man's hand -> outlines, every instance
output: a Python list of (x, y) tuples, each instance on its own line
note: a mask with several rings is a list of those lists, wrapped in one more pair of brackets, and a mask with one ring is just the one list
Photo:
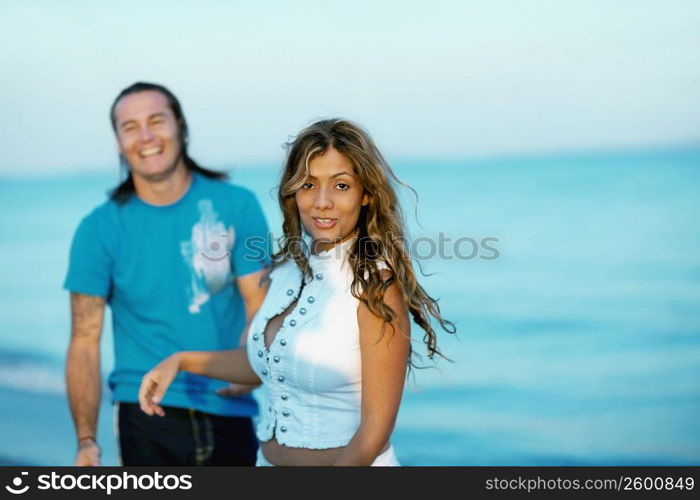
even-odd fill
[(99, 445), (92, 439), (83, 439), (79, 444), (78, 450), (74, 466), (100, 466), (101, 464), (100, 458), (101, 452)]
[(219, 396), (226, 397), (235, 397), (244, 395), (249, 393), (260, 385), (248, 385), (232, 383), (227, 386), (216, 391)]

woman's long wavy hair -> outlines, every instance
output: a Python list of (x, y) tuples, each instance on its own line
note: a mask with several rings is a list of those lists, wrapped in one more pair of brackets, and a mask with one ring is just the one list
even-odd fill
[[(360, 126), (344, 119), (328, 119), (314, 123), (303, 130), (294, 140), (287, 144), (288, 154), (279, 187), (278, 198), (283, 215), (283, 236), (280, 242), (280, 250), (273, 255), (273, 268), (292, 259), (306, 276), (313, 278), (302, 234), (303, 230), (295, 195), (309, 177), (309, 161), (333, 148), (350, 160), (365, 191), (369, 196), (369, 203), (362, 207), (356, 228), (357, 236), (348, 250), (348, 258), (353, 274), (351, 289), (353, 296), (364, 303), (372, 313), (384, 320), (382, 335), (387, 324), (391, 324), (396, 314), (383, 300), (385, 292), (392, 283), (396, 283), (415, 323), (424, 330), (424, 340), (430, 360), (436, 355), (445, 357), (437, 348), (437, 336), (429, 318), (434, 317), (446, 332), (456, 333), (455, 324), (442, 318), (437, 301), (427, 294), (417, 281), (407, 248), (403, 218), (393, 182), (406, 186), (397, 178), (368, 133)], [(387, 280), (383, 279), (377, 265), (381, 260), (388, 265), (391, 277)]]

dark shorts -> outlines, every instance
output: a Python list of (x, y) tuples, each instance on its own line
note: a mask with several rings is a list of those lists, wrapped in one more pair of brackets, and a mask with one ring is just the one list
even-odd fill
[(255, 464), (258, 445), (251, 419), (246, 417), (228, 417), (213, 415), (190, 409), (164, 407), (165, 417), (145, 415), (137, 403), (118, 403), (118, 432), (121, 461), (124, 466), (155, 466), (230, 465), (251, 466)]

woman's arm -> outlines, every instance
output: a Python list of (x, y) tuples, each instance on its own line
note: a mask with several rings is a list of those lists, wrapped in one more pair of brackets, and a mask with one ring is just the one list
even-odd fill
[(241, 384), (260, 384), (261, 381), (252, 369), (249, 363), (245, 346), (234, 349), (218, 351), (187, 351), (179, 353), (179, 370), (185, 371), (199, 375)]
[(381, 330), (384, 321), (370, 312), (366, 305), (361, 302), (358, 311), (362, 372), (361, 422), (355, 434), (336, 461), (335, 465), (370, 465), (383, 450), (388, 441), (394, 426), (402, 395), (410, 350), (410, 323), (407, 309), (396, 284), (392, 284), (385, 293), (384, 301), (395, 313), (394, 321), (390, 325), (386, 325), (383, 336)]
[(241, 334), (239, 348), (230, 350), (216, 351), (188, 351), (175, 353), (163, 361), (143, 377), (139, 393), (139, 401), (142, 410), (149, 415), (157, 414), (163, 417), (165, 413), (159, 404), (172, 381), (180, 370), (231, 382), (233, 384), (216, 392), (222, 396), (237, 396), (248, 392), (261, 383), (248, 361), (246, 349), (247, 334), (253, 317), (263, 302), (268, 287), (267, 283), (260, 285), (265, 269), (237, 278), (237, 285), (244, 301), (246, 312), (246, 326)]
[(159, 404), (172, 381), (180, 370), (196, 374), (241, 384), (256, 385), (262, 383), (249, 364), (245, 346), (237, 349), (218, 351), (184, 351), (173, 354), (160, 363), (143, 377), (139, 393), (139, 402), (142, 410), (149, 415), (157, 414), (161, 416), (165, 414), (162, 408)]

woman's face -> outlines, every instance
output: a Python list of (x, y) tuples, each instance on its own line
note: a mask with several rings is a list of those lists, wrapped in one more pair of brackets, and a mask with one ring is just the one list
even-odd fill
[(305, 229), (313, 238), (313, 252), (325, 251), (352, 235), (357, 223), (362, 206), (368, 205), (369, 199), (349, 159), (331, 147), (322, 155), (315, 156), (309, 163), (309, 175), (304, 184), (295, 194), (296, 201), (302, 223)]

